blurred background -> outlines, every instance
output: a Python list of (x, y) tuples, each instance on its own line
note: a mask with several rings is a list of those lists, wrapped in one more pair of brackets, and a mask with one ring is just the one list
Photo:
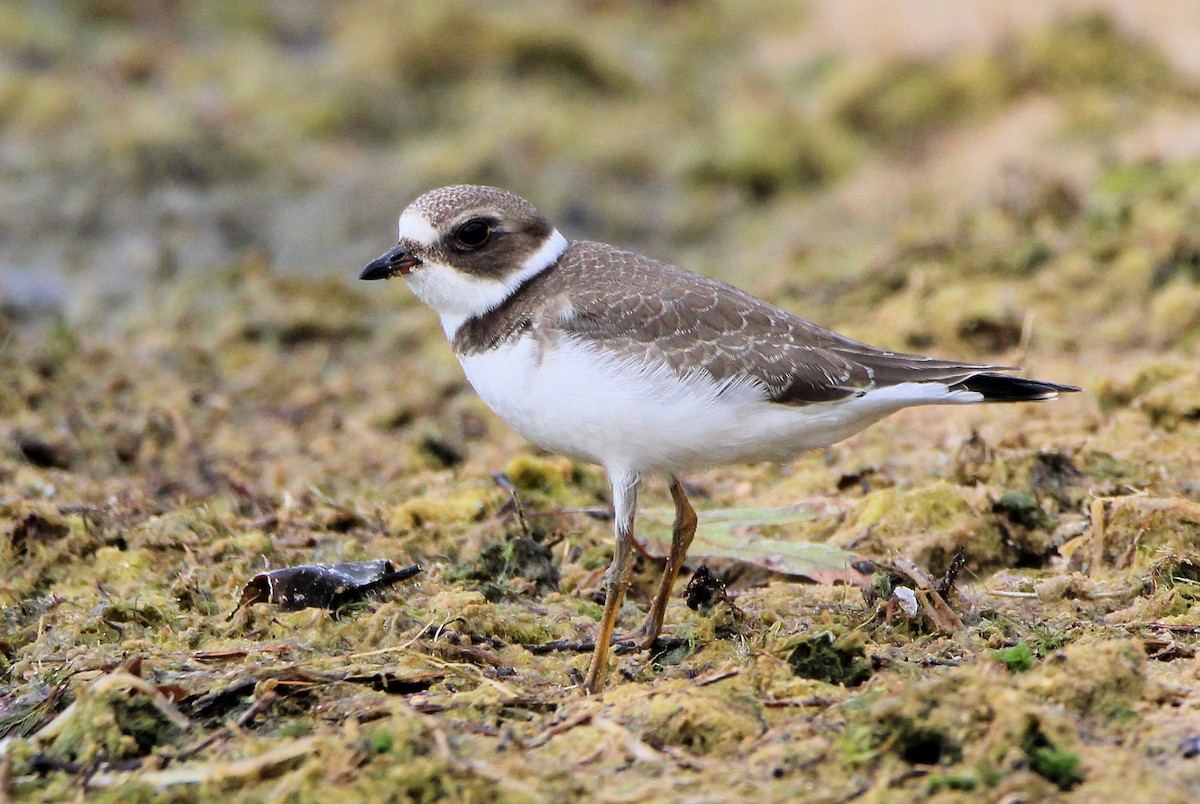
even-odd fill
[(263, 0), (7, 0), (0, 16), (0, 328), (60, 319), (103, 329), (128, 311), (161, 304), (163, 290), (189, 283), (209, 299), (247, 274), (352, 282), (360, 266), (392, 244), (395, 216), (419, 192), (456, 181), (497, 184), (530, 198), (569, 236), (607, 240), (741, 284), (811, 318), (892, 347), (997, 353), (1016, 346), (1032, 323), (1045, 348), (1194, 348), (1200, 316), (1200, 7), (1193, 2), (952, 0), (676, 0), (642, 4), (585, 0), (570, 3)]

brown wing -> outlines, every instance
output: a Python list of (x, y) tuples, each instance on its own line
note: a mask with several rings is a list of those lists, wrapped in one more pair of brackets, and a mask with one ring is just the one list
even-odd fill
[[(773, 402), (796, 405), (836, 400), (900, 382), (943, 382), (954, 385), (986, 371), (1005, 370), (1001, 367), (947, 361), (884, 351), (843, 337), (798, 318), (732, 286), (602, 244), (573, 242), (554, 272), (560, 275), (544, 290), (566, 292), (571, 313), (558, 321), (555, 328), (577, 337), (602, 343), (606, 351), (667, 366), (682, 376), (701, 369), (723, 386), (755, 381)], [(570, 276), (570, 291), (560, 284)]]

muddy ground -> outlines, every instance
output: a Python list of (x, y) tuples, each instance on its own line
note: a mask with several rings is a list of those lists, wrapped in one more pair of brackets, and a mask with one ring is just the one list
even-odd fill
[[(1200, 14), (1188, 3), (838, 3), (567, 3), (532, 13), (518, 3), (262, 3), (89, 0), (30, 2), (0, 8), (0, 800), (565, 800), (1068, 800), (1189, 801), (1200, 797), (1200, 119)], [(689, 479), (705, 535), (724, 546), (689, 562), (658, 650), (617, 655), (606, 692), (588, 699), (577, 688), (602, 606), (602, 572), (612, 552), (603, 472), (531, 449), (472, 396), (434, 318), (398, 284), (356, 286), (357, 269), (388, 246), (396, 212), (420, 191), (452, 180), (498, 183), (530, 197), (569, 235), (610, 240), (734, 282), (822, 324), (887, 347), (1026, 366), (1032, 376), (1080, 385), (1085, 392), (1044, 405), (905, 411), (841, 445), (777, 466), (724, 467)], [(337, 611), (237, 604), (256, 574), (293, 565), (377, 560), (424, 566), (419, 576), (343, 601)], [(766, 567), (744, 545), (817, 542), (854, 565)], [(658, 576), (655, 561), (641, 557), (620, 627), (636, 628)], [(653, 553), (669, 495), (649, 482), (645, 536)], [(702, 564), (718, 579), (706, 592), (687, 582)]]

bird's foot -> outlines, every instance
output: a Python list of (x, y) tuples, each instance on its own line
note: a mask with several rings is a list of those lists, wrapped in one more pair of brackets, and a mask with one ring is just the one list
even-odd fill
[(650, 651), (655, 642), (661, 635), (663, 623), (661, 619), (654, 618), (652, 611), (638, 630), (631, 634), (630, 638), (636, 641), (640, 641), (642, 650)]

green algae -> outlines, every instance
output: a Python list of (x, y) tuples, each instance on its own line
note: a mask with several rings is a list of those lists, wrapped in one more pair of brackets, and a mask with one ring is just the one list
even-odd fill
[(1062, 791), (1070, 790), (1086, 778), (1080, 770), (1081, 760), (1079, 755), (1071, 751), (1058, 748), (1035, 737), (1026, 742), (1025, 751), (1029, 757), (1031, 770), (1055, 785)]
[(489, 545), (471, 562), (450, 574), (450, 579), (466, 582), (467, 586), (482, 592), (489, 601), (496, 602), (511, 593), (510, 579), (521, 579), (530, 582), (527, 586), (527, 593), (537, 597), (558, 589), (560, 573), (553, 559), (553, 554), (544, 544), (523, 536), (514, 536), (499, 544), (495, 543)]
[(855, 515), (830, 539), (834, 544), (872, 555), (887, 555), (892, 545), (903, 543), (905, 554), (937, 576), (944, 572), (952, 555), (961, 547), (967, 547), (972, 565), (987, 566), (1004, 560), (1005, 548), (979, 509), (981, 501), (977, 493), (941, 481), (919, 489), (884, 489), (870, 493), (862, 500)]
[(443, 494), (411, 498), (391, 508), (386, 514), (386, 525), (391, 532), (404, 533), (423, 528), (433, 528), (478, 520), (485, 515), (488, 503), (497, 495), (483, 495), (472, 490), (463, 490), (453, 494)]
[(1147, 691), (1144, 650), (1139, 642), (1134, 640), (1105, 640), (1096, 642), (1078, 642), (1048, 656), (1036, 677), (1024, 676), (1026, 687), (1087, 716), (1111, 718), (1124, 711), (1130, 702), (1139, 700)]
[(1019, 491), (1004, 491), (993, 505), (993, 511), (1004, 515), (1010, 522), (1028, 529), (1047, 528), (1055, 523), (1040, 506), (1034, 497)]
[(836, 639), (832, 633), (824, 633), (799, 641), (787, 657), (788, 664), (796, 675), (833, 684), (839, 684), (849, 687), (857, 687), (864, 683), (872, 674), (871, 662), (867, 659), (862, 639), (853, 636)]
[(537, 458), (525, 455), (512, 458), (505, 466), (503, 473), (519, 492), (535, 504), (543, 503), (564, 502), (568, 500), (568, 484), (572, 481), (575, 472), (573, 464), (565, 459), (553, 458)]
[(1035, 655), (1026, 643), (1019, 643), (1014, 646), (993, 651), (992, 656), (1012, 672), (1016, 673), (1025, 672), (1033, 668), (1035, 661)]

